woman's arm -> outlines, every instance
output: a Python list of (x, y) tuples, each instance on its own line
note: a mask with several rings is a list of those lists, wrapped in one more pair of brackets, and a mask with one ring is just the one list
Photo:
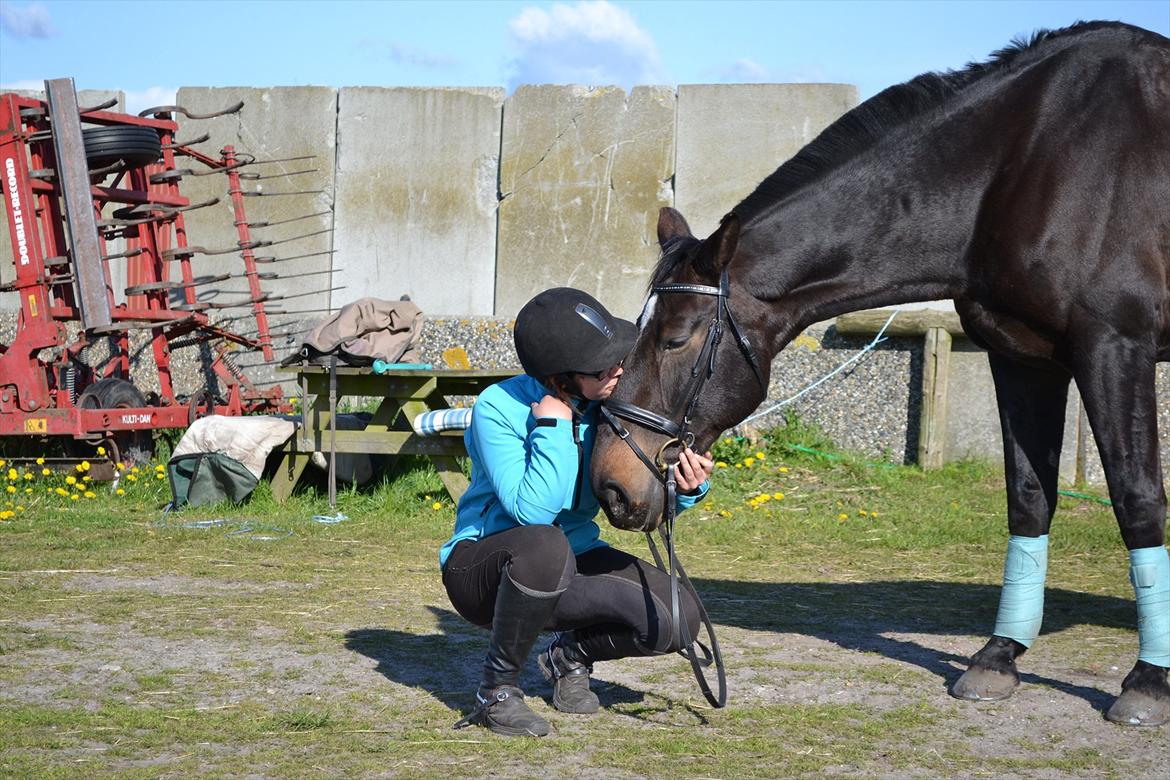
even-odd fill
[[(577, 478), (577, 447), (573, 441), (571, 420), (556, 416), (540, 416), (531, 432), (526, 434), (527, 417), (538, 409), (536, 404), (522, 416), (518, 409), (510, 409), (508, 414), (490, 402), (485, 404), (483, 397), (477, 403), (470, 434), (481, 460), (474, 465), (486, 473), (503, 509), (520, 524), (549, 524), (553, 522), (573, 489)], [(504, 403), (518, 403), (509, 397)]]

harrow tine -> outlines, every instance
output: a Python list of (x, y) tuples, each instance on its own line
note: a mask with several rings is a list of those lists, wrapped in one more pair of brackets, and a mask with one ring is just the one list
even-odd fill
[(257, 228), (274, 226), (312, 218), (322, 216), (328, 215), (332, 212), (325, 211), (277, 221), (265, 221), (249, 222), (245, 223), (248, 227), (253, 229)]
[(138, 117), (146, 117), (152, 114), (156, 116), (160, 114), (180, 113), (190, 119), (198, 120), (207, 119), (236, 113), (245, 106), (243, 101), (240, 101), (235, 104), (221, 111), (204, 114), (199, 114), (191, 112), (184, 107), (176, 105), (167, 105), (152, 107), (139, 112)]
[(284, 239), (266, 241), (262, 242), (252, 242), (253, 246), (245, 247), (250, 248), (262, 246), (273, 246), (290, 242), (314, 236), (321, 235), (333, 232), (333, 228), (328, 228)]
[(94, 106), (90, 107), (79, 108), (78, 110), (80, 114), (88, 113), (102, 110), (116, 106), (118, 101), (117, 98), (111, 98), (103, 102)]
[(317, 252), (309, 253), (281, 258), (270, 256), (262, 256), (254, 258), (255, 262), (260, 263), (268, 264), (324, 255), (328, 255), (335, 254), (337, 250), (324, 250)]
[(205, 142), (210, 140), (210, 133), (206, 133), (193, 138), (180, 141), (175, 141), (170, 144), (164, 145), (162, 149), (167, 149), (174, 150), (183, 147)]
[(336, 273), (343, 270), (339, 269), (330, 269), (292, 274), (278, 274), (274, 272), (267, 274), (261, 274), (259, 278), (266, 279), (289, 279), (321, 275), (327, 275)]
[(321, 169), (314, 168), (284, 173), (263, 175), (259, 173), (249, 172), (240, 174), (241, 179), (250, 181), (288, 177), (317, 172)]
[(305, 155), (301, 156), (296, 156), (284, 158), (277, 158), (266, 160), (256, 160), (254, 164), (269, 164), (281, 162), (286, 162), (315, 159), (317, 155)]
[(130, 258), (145, 253), (147, 249), (140, 247), (122, 252), (105, 255), (103, 259), (108, 260), (120, 258)]
[(266, 192), (258, 190), (254, 191), (241, 191), (241, 194), (246, 197), (264, 197), (292, 195), (321, 194), (325, 190), (310, 190), (298, 191), (276, 192)]

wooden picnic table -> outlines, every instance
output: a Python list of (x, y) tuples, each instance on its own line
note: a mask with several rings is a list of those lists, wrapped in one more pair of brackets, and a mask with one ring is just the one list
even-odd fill
[[(370, 368), (337, 367), (337, 373), (337, 403), (348, 397), (373, 397), (381, 400), (364, 430), (336, 430), (336, 452), (392, 456), (403, 455), (424, 455), (430, 459), (452, 498), (457, 502), (469, 484), (455, 458), (466, 455), (461, 429), (422, 437), (410, 427), (417, 416), (428, 411), (449, 408), (446, 396), (476, 396), (490, 385), (516, 375), (515, 370), (394, 370), (377, 375)], [(281, 370), (294, 373), (305, 401), (302, 417), (303, 423), (284, 449), (284, 456), (272, 481), (273, 497), (282, 502), (292, 493), (314, 451), (328, 454), (330, 445), (329, 402), (329, 368), (325, 366), (293, 366)]]

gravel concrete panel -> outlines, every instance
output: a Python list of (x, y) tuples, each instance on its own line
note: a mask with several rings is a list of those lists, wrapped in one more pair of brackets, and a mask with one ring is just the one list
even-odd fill
[(628, 96), (620, 87), (522, 86), (505, 102), (500, 173), (502, 201), (499, 214), (499, 241), (495, 315), (511, 318), (535, 293), (553, 286), (573, 286), (592, 293), (617, 315), (633, 319), (641, 308), (650, 271), (657, 259), (656, 222), (659, 209), (673, 203), (670, 183), (673, 172), (675, 101), (673, 90), (665, 87), (635, 87)]
[(339, 95), (334, 266), (345, 270), (336, 277), (347, 285), (333, 297), (334, 308), (367, 295), (391, 299), (407, 293), (427, 314), (492, 315), (494, 302), (496, 221), (501, 112), (505, 94), (503, 88), (463, 89), (419, 89), (343, 88)]
[[(0, 285), (12, 281), (15, 276), (14, 258), (7, 216), (0, 217)], [(97, 106), (112, 98), (118, 102), (111, 108), (104, 110), (117, 112), (124, 111), (124, 93), (116, 90), (80, 90), (77, 94), (79, 108), (83, 109)], [(116, 290), (125, 289), (125, 268), (124, 261), (114, 261), (111, 266), (112, 283)], [(0, 293), (0, 310), (16, 311), (20, 308), (19, 300), (15, 292)], [(27, 90), (4, 90), (13, 92), (21, 96), (45, 100), (44, 91)], [(121, 240), (108, 243), (107, 251), (113, 253), (125, 250)], [(7, 195), (1, 199), (7, 209)], [(123, 295), (119, 300), (125, 300)]]
[(675, 179), (675, 206), (683, 213), (696, 236), (705, 237), (717, 227), (720, 219), (756, 188), (759, 183), (840, 116), (858, 104), (858, 87), (844, 84), (737, 84), (733, 85), (681, 85), (678, 92), (677, 147)]
[[(272, 296), (302, 296), (269, 304), (285, 311), (329, 308), (332, 239), (337, 97), (335, 89), (319, 87), (241, 88), (182, 87), (177, 95), (178, 104), (195, 113), (212, 113), (242, 100), (245, 106), (238, 113), (205, 120), (193, 120), (178, 116), (180, 142), (208, 132), (211, 139), (192, 147), (217, 160), (223, 146), (233, 145), (237, 152), (254, 156), (258, 163), (242, 169), (249, 174), (259, 174), (266, 178), (241, 182), (245, 191), (264, 194), (245, 198), (247, 221), (275, 223), (316, 214), (312, 218), (252, 229), (252, 239), (286, 243), (257, 249), (257, 255), (296, 259), (263, 265), (260, 270), (276, 273), (286, 278), (261, 282), (263, 289)], [(184, 177), (179, 190), (194, 203), (219, 197), (219, 204), (185, 213), (189, 244), (214, 249), (234, 248), (238, 240), (226, 174)], [(191, 262), (196, 277), (245, 271), (238, 251), (217, 255), (196, 255)], [(246, 300), (247, 283), (242, 278), (200, 287), (199, 299), (228, 304)], [(196, 162), (179, 158), (176, 164), (199, 170), (207, 170)], [(240, 314), (248, 310), (236, 307), (224, 313)], [(266, 159), (285, 161), (262, 164)], [(294, 276), (316, 272), (316, 276)]]

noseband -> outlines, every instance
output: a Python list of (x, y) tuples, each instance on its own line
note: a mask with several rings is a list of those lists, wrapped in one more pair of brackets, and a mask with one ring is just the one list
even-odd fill
[[(617, 436), (621, 438), (665, 487), (665, 499), (662, 520), (658, 528), (668, 552), (675, 647), (681, 645), (686, 622), (679, 605), (679, 580), (692, 595), (711, 644), (709, 649), (697, 640), (702, 658), (689, 643), (683, 653), (689, 660), (703, 694), (714, 707), (724, 707), (727, 695), (725, 670), (714, 630), (704, 606), (676, 555), (673, 542), (677, 487), (676, 460), (669, 464), (664, 456), (669, 446), (680, 445), (680, 450), (693, 446), (692, 415), (704, 386), (714, 373), (717, 352), (725, 327), (729, 327), (740, 349), (766, 394), (767, 387), (758, 356), (736, 322), (730, 308), (728, 271), (726, 266), (721, 273), (719, 286), (684, 284), (664, 284), (651, 287), (651, 294), (690, 294), (715, 296), (717, 300), (715, 314), (709, 326), (704, 344), (691, 371), (689, 392), (685, 397), (680, 423), (634, 404), (610, 400), (603, 401), (600, 407), (601, 414)], [(631, 437), (621, 418), (669, 437), (652, 460)], [(719, 694), (713, 694), (701, 669), (716, 664)], [(648, 529), (643, 529), (656, 564), (663, 572), (667, 569)]]

